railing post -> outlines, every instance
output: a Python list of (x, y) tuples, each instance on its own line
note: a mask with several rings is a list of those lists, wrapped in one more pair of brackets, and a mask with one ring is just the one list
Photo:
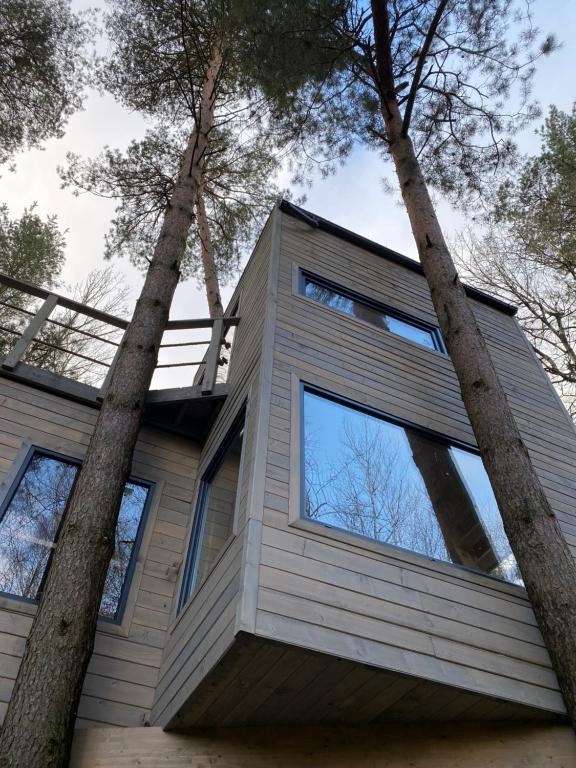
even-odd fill
[(58, 296), (50, 293), (18, 340), (15, 345), (2, 362), (2, 368), (9, 370), (13, 370), (18, 364), (25, 353), (36, 337), (42, 326), (58, 303)]
[(218, 362), (223, 334), (224, 319), (218, 316), (213, 323), (211, 340), (207, 352), (203, 379), (202, 380), (202, 394), (210, 394), (214, 387), (216, 379)]

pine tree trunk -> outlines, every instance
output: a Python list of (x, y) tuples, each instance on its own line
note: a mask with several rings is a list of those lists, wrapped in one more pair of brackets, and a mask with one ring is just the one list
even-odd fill
[(35, 617), (0, 738), (0, 765), (4, 768), (53, 768), (67, 765), (77, 707), (87, 666), (92, 652), (98, 611), (109, 562), (113, 553), (116, 523), (124, 486), (129, 476), (133, 452), (142, 418), (146, 396), (157, 360), (158, 351), (179, 276), (179, 267), (194, 214), (193, 208), (214, 113), (215, 86), (221, 66), (221, 56), (215, 55), (207, 71), (201, 95), (201, 117), (184, 153), (179, 174), (141, 294), (122, 344), (109, 388), (102, 405), (88, 450), (65, 513), (64, 522), (38, 611)]
[(210, 318), (214, 319), (223, 315), (223, 309), (221, 299), (217, 267), (215, 262), (214, 249), (210, 232), (209, 225), (204, 202), (204, 194), (202, 185), (198, 192), (196, 203), (196, 216), (201, 246), (201, 253), (203, 268), (203, 276), (208, 304)]
[(382, 100), (382, 113), (386, 126), (389, 150), (394, 163), (402, 195), (442, 333), (460, 385), (461, 394), (502, 516), (505, 530), (517, 561), (542, 634), (553, 663), (572, 723), (576, 728), (576, 564), (529, 457), (495, 368), (448, 249), (410, 138), (403, 133), (401, 116), (395, 94), (388, 36), (386, 0), (372, 0), (377, 62)]

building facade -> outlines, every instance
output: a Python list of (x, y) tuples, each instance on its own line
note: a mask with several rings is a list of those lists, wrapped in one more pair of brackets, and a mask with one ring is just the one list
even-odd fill
[[(576, 749), (554, 673), (502, 526), (419, 265), (285, 202), (272, 212), (230, 303), (228, 324), (213, 330), (218, 343), (234, 327), (226, 383), (206, 384), (210, 349), (192, 387), (152, 391), (121, 513), (117, 547), (102, 605), (96, 645), (80, 705), (73, 765), (379, 765), (571, 765)], [(0, 605), (0, 706), (6, 706), (57, 533), (60, 512), (91, 435), (99, 404), (97, 391), (19, 362), (0, 374), (0, 468), (3, 472), (0, 543), (4, 571)], [(470, 289), (470, 299), (535, 467), (569, 544), (576, 544), (576, 433), (508, 305)]]

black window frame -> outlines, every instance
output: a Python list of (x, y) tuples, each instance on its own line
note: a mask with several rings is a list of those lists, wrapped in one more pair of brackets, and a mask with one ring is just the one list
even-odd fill
[[(226, 434), (204, 472), (200, 481), (184, 569), (180, 587), (177, 608), (177, 616), (197, 592), (196, 585), (198, 558), (203, 537), (206, 518), (206, 504), (211, 484), (221, 465), (223, 459), (233, 442), (242, 430), (245, 429), (247, 408), (245, 403), (236, 415)], [(242, 474), (244, 443), (245, 434), (243, 436), (238, 481), (236, 490), (235, 509), (238, 502), (238, 492)], [(214, 565), (220, 558), (220, 553), (216, 558)], [(202, 584), (206, 582), (206, 578)]]
[[(316, 300), (306, 295), (306, 280), (314, 283), (321, 287), (334, 292), (352, 301), (359, 303), (384, 315), (403, 322), (416, 328), (429, 333), (433, 343), (434, 351), (447, 355), (447, 350), (439, 327), (433, 324), (415, 317), (405, 312), (373, 299), (302, 268), (298, 269), (298, 291), (301, 296), (315, 302), (317, 304), (347, 317), (353, 317), (347, 313)], [(395, 332), (380, 328), (383, 331), (416, 345), (421, 348), (431, 351), (429, 347)], [(372, 325), (368, 320), (362, 322)]]
[(304, 397), (307, 392), (392, 424), (418, 432), (446, 446), (460, 449), (481, 458), (479, 448), (467, 442), (451, 438), (444, 434), (372, 407), (304, 381), (299, 381), (299, 409), (300, 449), (299, 462), (300, 479), (299, 498), (299, 519), (309, 524), (352, 537), (376, 546), (387, 548), (445, 566), (451, 569), (457, 569), (492, 580), (498, 583), (525, 591), (525, 587), (495, 575), (451, 561), (432, 557), (426, 554), (377, 539), (306, 516), (305, 511), (306, 478), (305, 473), (305, 406)]
[[(98, 614), (98, 620), (117, 625), (122, 623), (142, 540), (147, 523), (154, 490), (156, 483), (130, 474), (128, 481), (148, 488), (146, 500), (140, 519), (136, 536), (127, 568), (117, 609), (114, 617)], [(17, 472), (5, 494), (0, 504), (0, 526), (9, 507), (35, 455), (39, 455), (82, 468), (82, 460), (68, 455), (38, 446), (30, 446), (21, 462)], [(24, 602), (33, 605), (39, 605), (39, 599), (29, 598), (0, 590), (0, 596)], [(54, 543), (57, 543), (61, 525), (57, 529)], [(72, 493), (76, 481), (76, 477), (69, 492)], [(48, 563), (45, 573), (47, 573), (50, 564)]]

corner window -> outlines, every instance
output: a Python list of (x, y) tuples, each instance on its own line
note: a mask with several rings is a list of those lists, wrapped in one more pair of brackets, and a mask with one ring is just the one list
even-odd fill
[(217, 560), (223, 548), (233, 534), (234, 519), (240, 474), (245, 414), (243, 409), (236, 419), (224, 441), (201, 480), (190, 542), (180, 595), (178, 611), (182, 608), (189, 598), (203, 583)]
[[(0, 509), (0, 591), (12, 595), (33, 601), (40, 598), (61, 527), (67, 502), (81, 464), (67, 457), (33, 448), (28, 455), (15, 482)], [(131, 479), (125, 486), (119, 513), (114, 554), (109, 566), (100, 607), (100, 617), (117, 621), (121, 615), (142, 530), (151, 486)]]
[(451, 562), (518, 584), (523, 583), (507, 539), (494, 495), (479, 455), (430, 433), (386, 419), (377, 414), (306, 387), (303, 394), (303, 515), (308, 519), (440, 560)]
[(399, 311), (388, 308), (381, 304), (305, 271), (300, 271), (300, 292), (305, 296), (323, 305), (409, 340), (427, 348), (446, 353), (440, 332), (438, 328), (425, 322), (411, 317)]

